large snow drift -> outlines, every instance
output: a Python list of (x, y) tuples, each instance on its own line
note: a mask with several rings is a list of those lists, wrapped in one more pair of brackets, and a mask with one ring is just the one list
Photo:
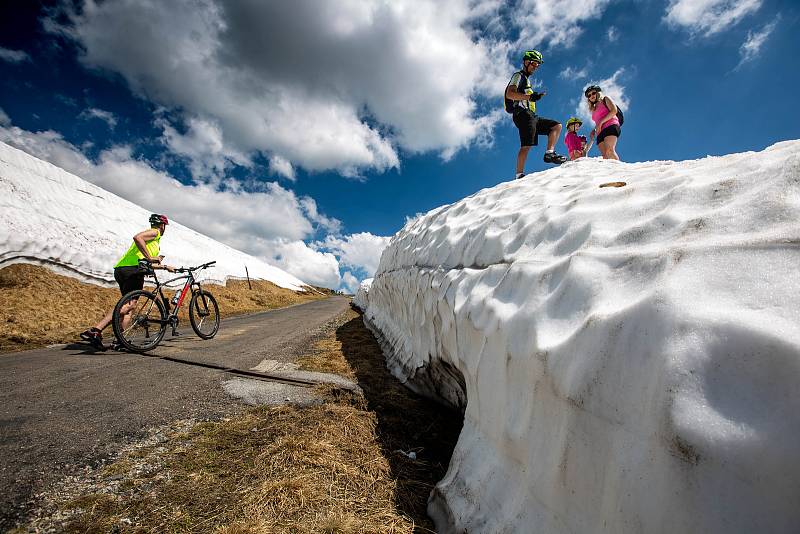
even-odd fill
[[(366, 320), (382, 340), (391, 370), (413, 388), (465, 409), (465, 423), (447, 474), (433, 492), (428, 507), (440, 531), (620, 533), (625, 532), (800, 532), (800, 141), (782, 142), (764, 151), (682, 162), (621, 163), (587, 158), (485, 190), (409, 222), (387, 247), (369, 292)], [(611, 180), (628, 182), (623, 188), (598, 188)]]
[[(59, 168), (0, 142), (0, 266), (22, 262), (40, 264), (83, 280), (105, 285), (114, 284), (113, 266), (131, 244), (133, 235), (148, 227), (148, 211)], [(267, 280), (287, 289), (305, 291), (308, 286), (296, 277), (261, 260), (234, 249), (172, 221), (160, 244), (166, 263), (176, 266), (192, 266), (214, 260), (218, 263), (212, 268), (199, 272), (200, 280), (223, 282), (229, 278), (244, 278), (248, 271), (251, 278)], [(180, 203), (180, 190), (175, 191), (175, 201)]]

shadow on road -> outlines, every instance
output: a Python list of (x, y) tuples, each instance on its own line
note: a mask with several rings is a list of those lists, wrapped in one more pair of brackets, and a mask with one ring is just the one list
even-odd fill
[[(365, 393), (367, 408), (377, 415), (377, 437), (397, 482), (397, 492), (396, 503), (399, 510), (411, 517), (418, 523), (426, 524), (432, 527), (426, 513), (427, 499), (432, 488), (445, 474), (463, 423), (462, 414), (417, 395), (402, 385), (386, 368), (380, 347), (359, 316), (347, 322), (337, 329), (336, 336), (342, 345), (342, 352), (355, 373), (358, 383)], [(410, 452), (416, 453), (416, 461), (406, 455)]]

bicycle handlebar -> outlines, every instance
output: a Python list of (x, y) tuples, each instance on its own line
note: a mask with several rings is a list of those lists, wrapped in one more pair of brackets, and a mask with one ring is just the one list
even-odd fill
[(175, 269), (175, 272), (179, 272), (179, 273), (195, 271), (207, 268), (216, 264), (216, 261), (212, 261), (195, 267), (183, 267)]

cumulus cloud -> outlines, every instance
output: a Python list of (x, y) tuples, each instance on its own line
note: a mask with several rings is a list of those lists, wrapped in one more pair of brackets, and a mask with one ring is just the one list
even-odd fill
[[(327, 2), (304, 0), (288, 3), (251, 0), (177, 0), (173, 2), (126, 0), (98, 3), (87, 0), (79, 11), (68, 12), (69, 25), (59, 25), (51, 18), (45, 27), (70, 37), (82, 48), (81, 59), (86, 66), (118, 72), (137, 93), (185, 116), (184, 120), (214, 126), (217, 143), (202, 143), (188, 156), (213, 170), (222, 159), (259, 152), (271, 160), (271, 171), (292, 178), (294, 166), (313, 171), (335, 169), (347, 176), (358, 176), (363, 169), (382, 171), (399, 166), (398, 148), (411, 152), (437, 151), (446, 157), (476, 142), (485, 142), (501, 114), (480, 112), (476, 103), (477, 96), (496, 96), (496, 75), (506, 75), (508, 42), (477, 35), (472, 25), (477, 18), (488, 17), (498, 9), (497, 1), (455, 0), (387, 0)], [(165, 128), (169, 148), (173, 148), (176, 135)]]
[(245, 191), (235, 187), (227, 187), (227, 183), (184, 185), (166, 174), (133, 157), (129, 147), (119, 146), (102, 151), (96, 161), (90, 160), (78, 148), (64, 140), (60, 134), (54, 131), (30, 132), (11, 125), (3, 113), (0, 117), (0, 140), (49, 162), (151, 211), (167, 213), (173, 220), (231, 246), (277, 265), (309, 283), (335, 288), (340, 284), (338, 259), (332, 254), (309, 247), (303, 240), (312, 236), (321, 221), (329, 228), (341, 229), (339, 221), (320, 214), (312, 197), (300, 197), (276, 183), (263, 183), (261, 191)]
[(761, 31), (756, 32), (748, 31), (747, 38), (740, 48), (740, 61), (737, 68), (754, 59), (759, 55), (764, 44), (779, 22), (780, 17), (776, 17), (776, 19), (763, 27)]
[(617, 41), (619, 37), (619, 33), (618, 29), (614, 26), (610, 26), (607, 31), (606, 36), (609, 42), (613, 42), (612, 43)]
[(360, 285), (360, 281), (353, 274), (348, 271), (345, 271), (342, 277), (342, 287), (346, 292), (351, 294), (355, 294), (358, 289)]
[(515, 10), (514, 22), (518, 27), (520, 32), (518, 42), (520, 47), (527, 48), (545, 45), (552, 47), (556, 46), (571, 47), (576, 41), (576, 37), (582, 32), (581, 23), (599, 18), (611, 2), (611, 0), (595, 0), (591, 2), (577, 2), (573, 0), (521, 0)]
[(271, 258), (272, 263), (296, 276), (302, 280), (313, 285), (321, 286), (335, 289), (339, 287), (341, 280), (339, 272), (339, 264), (337, 259), (332, 253), (319, 251), (311, 249), (303, 241), (280, 241), (274, 245)]
[[(620, 79), (624, 77), (625, 69), (620, 67), (612, 76), (599, 80), (593, 80), (587, 83), (586, 86), (594, 84), (600, 86), (604, 96), (610, 97), (625, 113), (629, 108), (630, 102), (626, 94), (624, 86)], [(586, 100), (581, 93), (575, 108), (575, 114), (584, 121), (584, 125), (593, 128), (593, 124)]]
[(250, 167), (251, 161), (246, 155), (229, 146), (225, 143), (221, 129), (217, 123), (197, 117), (189, 117), (186, 122), (186, 132), (180, 133), (166, 118), (160, 117), (155, 120), (156, 126), (162, 128), (161, 142), (172, 152), (188, 160), (190, 170), (195, 180), (201, 180), (207, 177), (217, 177), (224, 173), (225, 169), (234, 164)]
[(569, 66), (560, 72), (559, 76), (563, 79), (582, 79), (588, 77), (588, 69), (585, 67), (580, 69)]
[(367, 273), (367, 277), (372, 276), (376, 271), (383, 251), (390, 241), (390, 237), (377, 236), (367, 232), (353, 234), (343, 237), (329, 236), (322, 242), (317, 244), (337, 255), (342, 265), (361, 269)]
[(26, 61), (30, 61), (30, 56), (24, 51), (8, 49), (0, 46), (0, 60), (12, 63), (20, 63)]
[(78, 117), (85, 120), (98, 119), (106, 122), (111, 129), (116, 128), (117, 120), (114, 114), (108, 111), (96, 108), (88, 108), (80, 113)]
[(665, 19), (670, 26), (687, 29), (694, 34), (700, 34), (707, 37), (718, 33), (736, 24), (746, 16), (758, 10), (762, 4), (762, 0), (671, 0), (666, 12)]

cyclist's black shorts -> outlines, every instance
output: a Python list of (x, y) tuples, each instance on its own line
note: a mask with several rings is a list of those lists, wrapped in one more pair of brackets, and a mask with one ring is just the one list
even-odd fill
[(621, 129), (618, 125), (614, 124), (603, 129), (597, 137), (597, 143), (599, 144), (608, 136), (614, 136), (619, 137), (621, 134)]
[(522, 108), (517, 108), (513, 114), (513, 120), (519, 131), (520, 143), (522, 147), (529, 146), (538, 146), (538, 135), (548, 135), (553, 127), (560, 123), (556, 121), (540, 117)]
[(118, 284), (123, 295), (135, 290), (141, 290), (144, 286), (145, 273), (137, 266), (124, 266), (114, 268), (114, 277)]

